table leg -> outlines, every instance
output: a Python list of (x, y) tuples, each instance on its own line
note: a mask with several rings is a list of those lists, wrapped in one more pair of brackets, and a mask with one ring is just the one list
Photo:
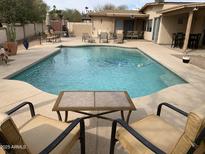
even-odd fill
[(61, 122), (62, 121), (62, 117), (61, 116), (60, 111), (57, 111), (58, 118)]
[(124, 113), (121, 109), (121, 114), (122, 120), (125, 120), (124, 115)]
[(129, 120), (132, 110), (129, 110), (128, 113), (127, 117), (126, 122), (129, 123)]
[(68, 111), (65, 111), (65, 122), (67, 122), (68, 118)]

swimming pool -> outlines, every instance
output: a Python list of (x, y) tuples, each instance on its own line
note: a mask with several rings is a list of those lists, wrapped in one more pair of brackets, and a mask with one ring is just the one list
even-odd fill
[(36, 64), (24, 71), (12, 77), (12, 79), (24, 81), (42, 90), (50, 93), (57, 94), (61, 91), (66, 90), (126, 90), (132, 98), (147, 95), (160, 90), (164, 88), (178, 84), (186, 83), (187, 82), (155, 61), (137, 49), (132, 49), (116, 47), (100, 46), (85, 46), (83, 47), (69, 47), (63, 48), (55, 54)]

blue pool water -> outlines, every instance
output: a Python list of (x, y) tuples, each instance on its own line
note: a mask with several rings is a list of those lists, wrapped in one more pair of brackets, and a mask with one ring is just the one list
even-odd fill
[(185, 81), (172, 72), (167, 69), (152, 59), (145, 55), (137, 49), (132, 49), (113, 47), (92, 46), (90, 47), (80, 47), (62, 48), (57, 54), (53, 55), (28, 69), (13, 77), (12, 79), (25, 81), (42, 90), (50, 93), (57, 94), (63, 90), (125, 90), (129, 93), (132, 98), (147, 95), (160, 90), (167, 87), (178, 84), (185, 83)]

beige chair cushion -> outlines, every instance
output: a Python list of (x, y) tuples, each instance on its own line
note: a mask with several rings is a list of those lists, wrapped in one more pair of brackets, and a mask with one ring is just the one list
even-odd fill
[[(177, 142), (181, 136), (183, 132), (178, 129), (174, 127), (158, 116), (154, 115), (151, 115), (147, 117), (132, 124), (131, 123), (131, 127), (135, 129), (138, 132), (144, 137), (152, 143), (162, 150), (167, 153), (170, 153)], [(154, 153), (150, 150), (140, 142), (127, 132), (124, 128), (120, 128), (117, 132), (116, 138), (117, 138), (123, 147), (125, 149), (131, 154), (149, 154)]]
[(14, 153), (19, 154), (26, 154), (30, 153), (28, 149), (27, 149), (25, 144), (16, 126), (11, 118), (7, 115), (3, 113), (0, 113), (0, 130), (1, 136), (9, 145), (14, 146), (9, 148), (13, 149)]
[[(175, 154), (183, 153), (187, 153), (191, 146), (191, 145), (199, 134), (201, 130), (205, 127), (205, 105), (197, 109), (190, 112), (188, 117), (186, 125), (185, 130), (179, 141), (174, 149), (172, 153)], [(204, 147), (204, 142), (202, 142), (200, 147)], [(204, 151), (202, 152), (205, 152), (205, 148)]]
[[(40, 152), (52, 142), (58, 136), (67, 128), (69, 124), (65, 123), (55, 120), (39, 115), (36, 115), (36, 116), (22, 126), (19, 129), (23, 139), (29, 148), (31, 152), (31, 153), (35, 154)], [(79, 138), (80, 132), (80, 128), (78, 124), (71, 132), (52, 152), (51, 153), (59, 154), (63, 154), (68, 153)]]

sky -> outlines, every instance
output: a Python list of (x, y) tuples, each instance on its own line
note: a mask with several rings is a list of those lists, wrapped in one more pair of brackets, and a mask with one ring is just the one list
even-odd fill
[[(134, 9), (142, 7), (145, 3), (152, 2), (155, 0), (44, 0), (44, 2), (45, 2), (52, 8), (53, 5), (56, 5), (57, 9), (67, 9), (65, 8), (74, 9), (78, 9), (80, 11), (84, 11), (86, 6), (91, 10), (97, 6), (109, 3), (113, 4), (117, 6), (122, 5), (127, 5), (129, 9)], [(164, 0), (167, 1), (171, 1), (188, 2), (205, 2), (205, 0)]]

